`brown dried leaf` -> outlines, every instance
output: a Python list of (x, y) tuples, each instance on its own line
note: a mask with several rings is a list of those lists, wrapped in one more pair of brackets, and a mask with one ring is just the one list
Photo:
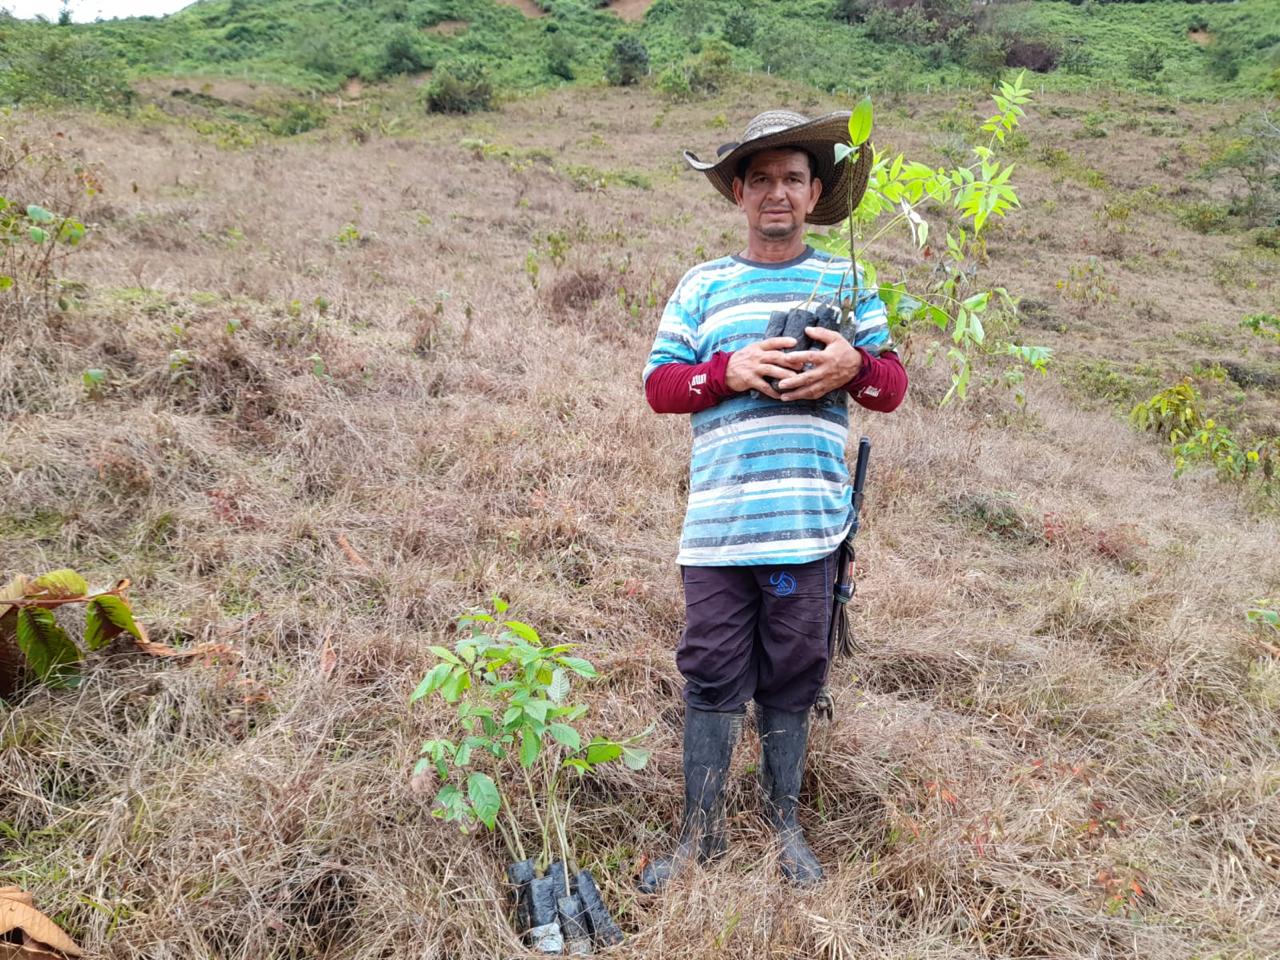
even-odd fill
[[(77, 957), (82, 955), (80, 948), (49, 918), (34, 908), (31, 896), (18, 888), (8, 887), (0, 890), (0, 936), (19, 929), (25, 937), (22, 949), (30, 954), (48, 948), (68, 956)], [(38, 942), (29, 947), (33, 940)]]

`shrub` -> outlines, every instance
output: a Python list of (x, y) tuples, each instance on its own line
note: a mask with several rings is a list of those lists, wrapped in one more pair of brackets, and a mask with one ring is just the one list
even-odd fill
[(487, 70), (475, 61), (461, 60), (438, 65), (426, 93), (428, 107), (431, 112), (452, 113), (469, 113), (490, 109), (493, 97), (493, 89)]
[(547, 60), (547, 70), (553, 76), (569, 81), (575, 79), (575, 73), (572, 62), (576, 52), (575, 44), (566, 33), (557, 31), (553, 33), (548, 43)]
[(1004, 69), (1007, 59), (1006, 40), (996, 34), (982, 33), (971, 36), (965, 44), (964, 61), (967, 67), (987, 78), (998, 78)]
[(614, 43), (606, 68), (606, 77), (612, 85), (625, 86), (634, 84), (649, 71), (649, 54), (647, 49), (636, 37), (624, 37)]
[(755, 39), (757, 31), (757, 23), (753, 14), (746, 10), (738, 9), (731, 12), (726, 18), (723, 29), (723, 37), (728, 43), (740, 48), (750, 47)]
[(1012, 68), (1024, 68), (1043, 73), (1049, 72), (1056, 68), (1061, 54), (1059, 48), (1045, 41), (1014, 36), (1009, 39), (1005, 59), (1005, 65)]
[(659, 77), (657, 85), (658, 91), (667, 99), (677, 102), (719, 92), (733, 75), (732, 50), (725, 42), (718, 40), (708, 40), (698, 55), (665, 69)]
[(1154, 79), (1160, 74), (1164, 67), (1165, 57), (1163, 50), (1155, 44), (1147, 42), (1138, 46), (1129, 52), (1126, 58), (1126, 67), (1130, 76), (1139, 79)]
[(96, 41), (61, 32), (30, 31), (22, 42), (10, 46), (0, 45), (0, 59), (5, 60), (5, 69), (0, 69), (0, 102), (57, 104), (72, 103), (115, 109), (127, 107), (133, 100), (135, 94), (125, 79), (125, 63), (107, 48)]
[(429, 60), (412, 31), (406, 28), (400, 28), (388, 39), (382, 50), (378, 72), (382, 77), (421, 72), (429, 68)]

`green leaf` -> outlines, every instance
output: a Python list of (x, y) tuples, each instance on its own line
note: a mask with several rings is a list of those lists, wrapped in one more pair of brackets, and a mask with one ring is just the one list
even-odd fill
[(598, 675), (595, 667), (588, 661), (584, 659), (575, 657), (559, 657), (558, 662), (581, 676), (588, 678), (593, 678)]
[(835, 143), (834, 150), (835, 162), (837, 165), (847, 159), (850, 155), (854, 155), (854, 160), (850, 162), (856, 162), (857, 147), (844, 143)]
[(547, 695), (554, 703), (562, 703), (570, 691), (570, 682), (567, 674), (563, 668), (557, 668), (552, 672), (550, 682), (547, 689)]
[(444, 647), (432, 645), (427, 649), (438, 658), (454, 665), (462, 665), (462, 660), (451, 651)]
[(6, 290), (12, 288), (14, 284), (14, 281), (12, 277), (7, 275), (0, 275), (0, 291)]
[(42, 682), (54, 681), (74, 673), (74, 669), (67, 669), (82, 659), (79, 651), (63, 629), (58, 625), (51, 611), (33, 607), (22, 607), (17, 614), (16, 633), (18, 644), (27, 662)]
[(512, 633), (531, 644), (540, 646), (540, 637), (536, 630), (528, 624), (520, 621), (507, 621), (503, 623)]
[(55, 219), (53, 214), (47, 210), (37, 205), (28, 205), (26, 209), (27, 218), (36, 223), (47, 223), (51, 222)]
[(522, 732), (522, 742), (519, 755), (521, 765), (528, 770), (536, 761), (542, 746), (538, 738), (529, 728), (525, 727)]
[(578, 732), (572, 727), (562, 723), (551, 723), (548, 728), (550, 735), (558, 742), (576, 752), (581, 748), (581, 738)]
[(484, 773), (472, 772), (467, 778), (467, 794), (477, 816), (490, 830), (494, 829), (496, 817), (500, 809), (501, 799), (498, 788), (492, 779)]
[(436, 690), (452, 671), (452, 666), (447, 663), (441, 663), (436, 665), (429, 671), (409, 698), (409, 702), (413, 703)]
[(595, 737), (588, 746), (586, 759), (589, 764), (594, 765), (613, 761), (623, 754), (623, 749), (621, 745), (615, 742)]
[(140, 641), (145, 639), (133, 616), (130, 608), (126, 601), (117, 596), (111, 595), (103, 595), (94, 598), (93, 603), (98, 605), (104, 617), (121, 630), (128, 632)]
[(523, 715), (522, 707), (513, 705), (507, 708), (503, 715), (501, 723), (503, 727), (510, 727), (517, 723)]
[(530, 699), (525, 703), (523, 708), (526, 715), (540, 722), (545, 722), (550, 705), (549, 701), (538, 699)]
[(563, 761), (562, 766), (563, 768), (575, 770), (579, 775), (584, 775), (590, 771), (590, 765), (585, 759), (572, 757)]
[(643, 769), (647, 764), (651, 756), (651, 751), (646, 749), (633, 747), (623, 747), (622, 757), (625, 764), (630, 770), (637, 771)]
[(857, 147), (866, 141), (869, 137), (872, 129), (873, 117), (872, 103), (870, 97), (864, 97), (853, 110), (849, 122), (848, 129), (851, 145)]
[(87, 650), (95, 651), (103, 647), (122, 631), (106, 620), (95, 603), (91, 602), (87, 605), (84, 639)]
[(102, 595), (95, 598), (88, 603), (86, 611), (86, 627), (84, 636), (86, 647), (91, 650), (100, 649), (121, 633), (128, 632), (139, 640), (143, 639), (141, 631), (134, 620), (127, 604), (118, 597), (111, 595)]
[(42, 244), (48, 239), (49, 235), (47, 231), (39, 227), (33, 226), (28, 229), (28, 235), (31, 241), (38, 244)]
[(85, 235), (86, 229), (83, 224), (72, 220), (68, 220), (63, 222), (58, 231), (57, 238), (58, 241), (73, 246), (78, 245)]
[(471, 685), (469, 674), (464, 666), (452, 666), (449, 677), (440, 685), (440, 693), (448, 703), (456, 703)]
[(49, 572), (37, 578), (34, 582), (36, 586), (44, 588), (47, 595), (57, 598), (79, 597), (85, 595), (88, 591), (88, 585), (82, 576), (70, 569), (63, 568)]
[(509, 605), (506, 601), (499, 597), (496, 596), (492, 598), (492, 604), (493, 608), (497, 614), (503, 614), (509, 609)]

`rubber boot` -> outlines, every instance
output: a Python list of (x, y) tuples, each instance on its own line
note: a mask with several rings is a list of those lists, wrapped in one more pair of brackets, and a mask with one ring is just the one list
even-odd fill
[(683, 760), (685, 791), (685, 804), (677, 847), (671, 856), (651, 861), (643, 868), (638, 886), (642, 893), (657, 892), (677, 872), (691, 862), (706, 862), (722, 854), (726, 847), (724, 796), (728, 770), (734, 746), (741, 732), (744, 710), (733, 712), (702, 711), (686, 705), (683, 739)]
[(768, 819), (777, 831), (780, 844), (780, 866), (785, 879), (797, 885), (808, 886), (818, 883), (823, 877), (822, 867), (805, 839), (797, 814), (809, 728), (809, 711), (787, 712), (757, 705), (756, 710), (757, 725), (762, 745), (762, 758), (759, 769)]

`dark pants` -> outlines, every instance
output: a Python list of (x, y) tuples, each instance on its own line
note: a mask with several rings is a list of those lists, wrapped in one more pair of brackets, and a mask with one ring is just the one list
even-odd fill
[(686, 606), (686, 626), (677, 654), (677, 665), (685, 680), (684, 699), (689, 706), (708, 711), (737, 711), (751, 698), (763, 706), (795, 713), (812, 707), (825, 679), (829, 657), (827, 639), (837, 561), (836, 553), (809, 563), (777, 566), (682, 567)]

